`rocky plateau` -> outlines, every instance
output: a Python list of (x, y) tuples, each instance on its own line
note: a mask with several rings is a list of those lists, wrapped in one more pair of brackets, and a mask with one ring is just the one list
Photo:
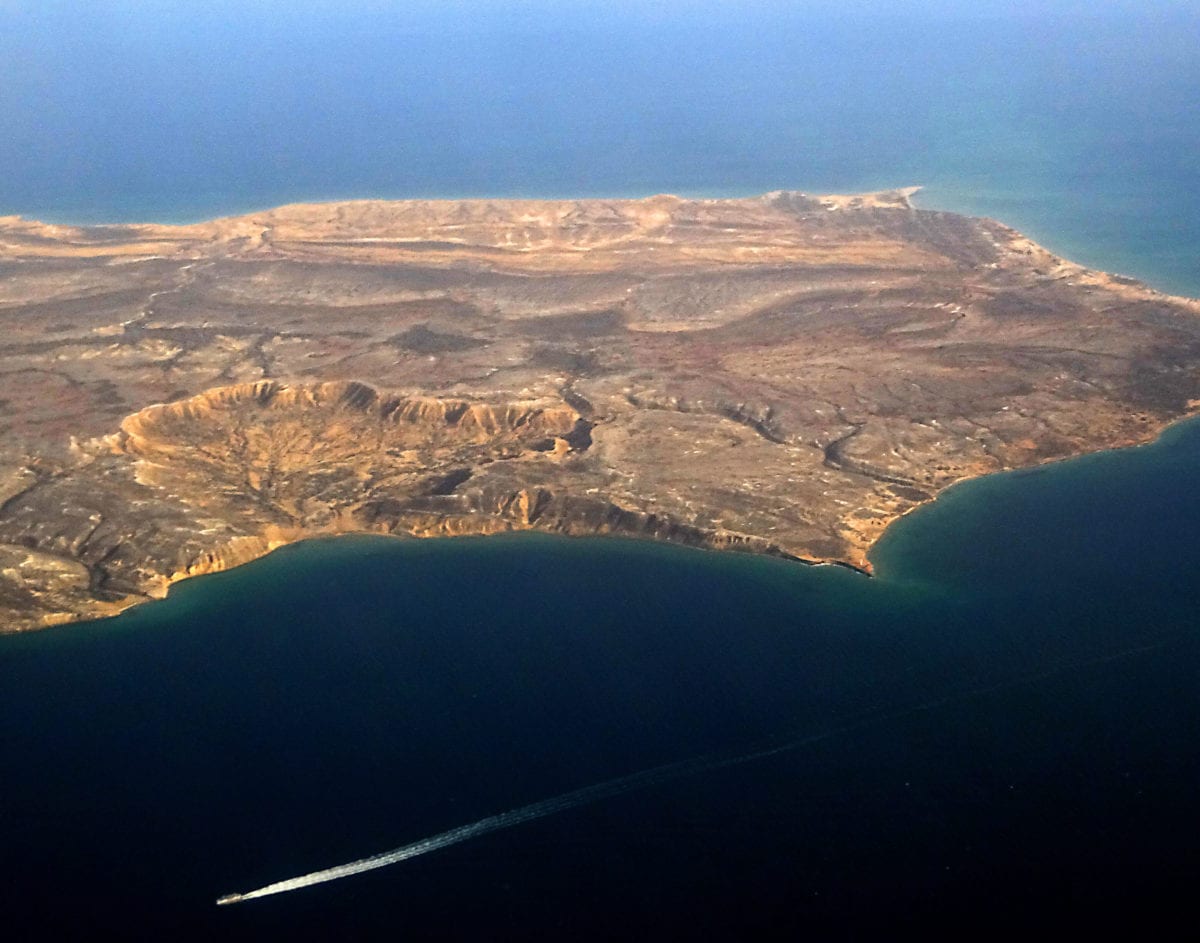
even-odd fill
[(868, 550), (890, 523), (961, 479), (1145, 441), (1200, 407), (1200, 304), (1062, 260), (1002, 223), (913, 208), (910, 189), (849, 196), (812, 196), (789, 192), (730, 200), (374, 201), (298, 205), (193, 225), (62, 226), (0, 217), (0, 632), (100, 617), (165, 593), (173, 581), (247, 562), (289, 541), (338, 532), (444, 536), (531, 529), (576, 535), (619, 534), (870, 569)]

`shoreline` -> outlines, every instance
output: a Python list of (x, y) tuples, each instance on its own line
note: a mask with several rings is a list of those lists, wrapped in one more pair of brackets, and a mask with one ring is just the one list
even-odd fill
[[(165, 228), (187, 228), (264, 214), (281, 208), (343, 204), (391, 203), (415, 201), (437, 203), (468, 201), (496, 202), (637, 201), (664, 195), (699, 201), (745, 200), (780, 191), (826, 196), (834, 190), (841, 194), (860, 195), (893, 191), (905, 192), (913, 209), (927, 212), (948, 213), (995, 222), (1010, 218), (1008, 214), (995, 215), (980, 208), (978, 200), (953, 198), (956, 193), (974, 193), (965, 185), (951, 182), (898, 186), (849, 184), (832, 188), (795, 186), (764, 190), (758, 187), (698, 191), (673, 189), (610, 191), (606, 190), (589, 193), (547, 191), (512, 193), (483, 192), (370, 195), (299, 195), (294, 198), (285, 194), (243, 205), (215, 206), (193, 213), (156, 215), (152, 212), (127, 217), (118, 213), (101, 213), (72, 216), (69, 212), (11, 211), (0, 208), (0, 220), (19, 220), (22, 224), (81, 229), (101, 227)], [(1150, 267), (1120, 264), (1110, 265), (1100, 258), (1085, 267), (1107, 272), (1129, 272), (1140, 281), (1162, 294), (1200, 301), (1200, 283), (1171, 287), (1169, 276)], [(1032, 240), (1059, 258), (1068, 259), (1088, 252), (1084, 243), (1067, 235), (1060, 251), (1063, 236), (1046, 230), (1037, 220), (1015, 219), (1002, 223), (1029, 235)], [(937, 203), (939, 195), (947, 200)]]
[(848, 571), (873, 582), (903, 584), (880, 570), (871, 558), (878, 547), (900, 522), (909, 520), (922, 511), (932, 508), (948, 494), (969, 485), (1005, 476), (1013, 476), (1052, 469), (1073, 463), (1155, 446), (1167, 435), (1187, 424), (1200, 421), (1199, 407), (1196, 412), (1168, 423), (1153, 436), (1144, 440), (1076, 455), (1051, 459), (1037, 464), (966, 477), (946, 487), (931, 499), (897, 516), (889, 522), (867, 551), (871, 569), (867, 570), (842, 560), (812, 560), (748, 550), (735, 550), (625, 534), (588, 534), (555, 532), (535, 529), (514, 529), (484, 533), (448, 535), (423, 535), (357, 530), (316, 532), (277, 543), (260, 553), (229, 566), (200, 572), (175, 574), (166, 584), (163, 595), (133, 599), (118, 609), (88, 618), (47, 624), (41, 627), (12, 632), (0, 632), (0, 637), (26, 636), (60, 628), (71, 629), (104, 623), (143, 607), (166, 600), (174, 586), (242, 568), (280, 552), (285, 553), (305, 545), (366, 539), (401, 543), (532, 539), (565, 540), (578, 542), (599, 541), (619, 546), (623, 541), (640, 547), (699, 553), (716, 558), (734, 555), (751, 560), (772, 560), (814, 571), (829, 569)]
[(280, 211), (339, 206), (366, 206), (378, 204), (427, 204), (488, 203), (508, 204), (577, 203), (634, 203), (657, 199), (668, 199), (701, 203), (742, 202), (785, 193), (823, 199), (852, 200), (887, 194), (900, 194), (909, 202), (909, 208), (937, 212), (955, 212), (913, 205), (912, 197), (926, 188), (924, 184), (864, 189), (846, 188), (832, 191), (794, 187), (780, 187), (769, 189), (732, 190), (720, 193), (710, 191), (660, 190), (641, 192), (545, 195), (541, 194), (499, 195), (492, 194), (314, 197), (259, 204), (243, 209), (236, 207), (200, 215), (163, 219), (141, 217), (118, 219), (108, 216), (82, 221), (53, 213), (46, 214), (0, 211), (0, 222), (26, 226), (84, 230), (100, 228), (161, 229), (186, 229), (238, 220)]
[[(1015, 476), (1042, 471), (1071, 463), (1094, 459), (1158, 445), (1166, 435), (1189, 423), (1200, 422), (1200, 407), (1193, 412), (1171, 421), (1162, 427), (1152, 436), (1142, 440), (1070, 456), (1056, 457), (1034, 464), (965, 477), (945, 487), (929, 500), (907, 510), (890, 521), (868, 550), (866, 555), (870, 558), (883, 540), (900, 522), (911, 518), (919, 512), (934, 507), (937, 502), (960, 487), (1006, 476)], [(865, 573), (869, 578), (887, 580), (886, 574), (880, 574), (872, 560), (872, 572)]]
[[(726, 190), (691, 191), (687, 190), (603, 191), (587, 194), (550, 192), (507, 194), (483, 193), (412, 195), (363, 196), (359, 195), (301, 197), (294, 199), (281, 194), (279, 200), (158, 218), (150, 214), (115, 219), (116, 214), (76, 217), (68, 214), (0, 211), (0, 222), (35, 228), (56, 228), (80, 230), (118, 228), (156, 232), (215, 226), (283, 210), (336, 205), (357, 205), (411, 203), (447, 204), (461, 202), (530, 203), (572, 202), (637, 202), (659, 197), (701, 202), (749, 200), (775, 193), (794, 193), (809, 196), (859, 197), (887, 193), (902, 193), (911, 210), (933, 213), (946, 213), (999, 224), (1017, 231), (1051, 255), (1089, 272), (1129, 274), (1145, 288), (1167, 297), (1184, 298), (1200, 305), (1200, 282), (1171, 286), (1171, 275), (1137, 264), (1136, 258), (1113, 265), (1100, 258), (1084, 263), (1074, 261), (1075, 255), (1088, 255), (1085, 245), (1067, 235), (1060, 250), (1060, 235), (1047, 231), (1037, 220), (1017, 219), (1007, 222), (1008, 214), (997, 215), (981, 209), (977, 200), (954, 200), (954, 194), (962, 189), (951, 184), (922, 184), (898, 186), (875, 186), (859, 189), (857, 185), (836, 188), (836, 192), (822, 188), (788, 187), (764, 190), (757, 187)], [(949, 198), (947, 202), (937, 203), (938, 195)]]
[[(265, 530), (246, 532), (241, 536), (219, 540), (213, 545), (194, 553), (173, 564), (169, 563), (151, 577), (132, 587), (127, 582), (121, 589), (127, 596), (118, 596), (111, 590), (93, 596), (93, 604), (72, 614), (69, 610), (60, 609), (46, 612), (40, 625), (24, 624), (28, 627), (11, 630), (18, 633), (52, 625), (87, 622), (110, 617), (152, 599), (166, 596), (170, 586), (185, 579), (233, 568), (259, 558), (285, 546), (308, 540), (348, 534), (377, 534), (383, 532), (395, 532), (394, 536), (420, 537), (474, 535), (531, 530), (577, 537), (602, 537), (611, 533), (615, 536), (652, 542), (670, 543), (697, 549), (734, 550), (760, 555), (779, 556), (810, 566), (836, 566), (869, 576), (874, 575), (875, 565), (872, 557), (877, 547), (893, 530), (897, 522), (936, 500), (951, 489), (967, 482), (1011, 471), (1023, 471), (1069, 461), (1088, 455), (1146, 445), (1158, 441), (1166, 431), (1176, 425), (1195, 418), (1200, 411), (1200, 400), (1187, 401), (1186, 412), (1181, 415), (1184, 406), (1180, 403), (1159, 414), (1148, 412), (1132, 417), (1145, 425), (1140, 428), (1109, 426), (1099, 426), (1093, 429), (1090, 436), (1077, 433), (1065, 442), (1067, 454), (1058, 454), (1048, 458), (1039, 459), (1035, 445), (1021, 445), (1015, 454), (989, 455), (988, 461), (962, 461), (952, 470), (966, 473), (958, 477), (951, 474), (940, 475), (940, 480), (953, 479), (950, 484), (940, 484), (938, 477), (931, 474), (913, 481), (928, 481), (923, 486), (929, 493), (914, 497), (904, 494), (889, 495), (879, 504), (882, 493), (878, 491), (873, 499), (869, 496), (863, 499), (874, 503), (863, 504), (859, 510), (872, 512), (873, 517), (863, 514), (834, 519), (841, 529), (825, 532), (834, 534), (845, 543), (845, 550), (831, 548), (828, 541), (814, 539), (808, 544), (787, 540), (786, 536), (776, 537), (774, 526), (756, 532), (753, 527), (747, 528), (744, 522), (727, 518), (697, 525), (686, 523), (690, 518), (676, 515), (669, 511), (661, 511), (652, 503), (645, 507), (618, 500), (607, 509), (622, 518), (618, 521), (606, 519), (601, 511), (584, 513), (578, 509), (574, 512), (559, 510), (556, 516), (538, 518), (544, 506), (543, 500), (554, 500), (553, 487), (543, 493), (539, 486), (532, 491), (522, 490), (514, 493), (526, 507), (520, 514), (509, 512), (508, 504), (503, 504), (499, 512), (490, 507), (489, 516), (479, 513), (486, 509), (466, 504), (455, 512), (449, 503), (444, 511), (430, 510), (417, 518), (388, 521), (375, 517), (336, 516), (330, 521), (295, 516), (291, 524), (270, 525)], [(149, 257), (167, 259), (177, 263), (183, 263), (177, 285), (150, 293), (151, 302), (160, 297), (182, 293), (195, 279), (194, 269), (199, 259), (213, 265), (228, 255), (232, 257), (239, 252), (262, 250), (268, 255), (273, 249), (274, 229), (278, 223), (281, 227), (291, 225), (294, 231), (287, 233), (280, 238), (284, 245), (309, 245), (303, 241), (306, 236), (305, 225), (315, 225), (318, 237), (323, 235), (320, 226), (327, 225), (331, 234), (322, 236), (335, 248), (343, 244), (336, 240), (349, 238), (343, 234), (343, 229), (363, 226), (365, 221), (366, 229), (359, 228), (358, 232), (372, 232), (371, 226), (390, 236), (395, 230), (386, 229), (388, 225), (399, 226), (393, 221), (400, 210), (415, 207), (418, 212), (431, 212), (430, 206), (435, 207), (437, 213), (444, 214), (466, 201), (456, 199), (385, 201), (367, 199), (363, 200), (289, 204), (264, 213), (262, 217), (246, 216), (225, 217), (190, 226), (164, 226), (153, 224), (134, 225), (118, 224), (93, 228), (76, 229), (10, 217), (0, 218), (0, 238), (7, 232), (11, 238), (10, 253), (17, 261), (77, 255), (86, 259), (94, 258), (106, 267), (114, 261), (135, 260), (145, 257), (145, 252), (153, 248), (165, 254)], [(677, 210), (679, 204), (693, 203), (704, 207), (704, 213), (727, 212), (730, 204), (744, 204), (752, 207), (753, 213), (763, 213), (766, 206), (772, 212), (779, 212), (785, 226), (793, 226), (791, 214), (796, 203), (803, 204), (804, 219), (820, 219), (822, 225), (827, 225), (826, 220), (842, 220), (843, 213), (828, 213), (824, 211), (846, 210), (845, 215), (857, 220), (855, 213), (866, 211), (866, 218), (872, 221), (883, 217), (907, 220), (906, 226), (939, 226), (953, 224), (956, 214), (942, 211), (920, 209), (914, 204), (913, 197), (923, 189), (918, 185), (890, 190), (879, 190), (856, 194), (806, 194), (795, 191), (773, 191), (750, 198), (726, 197), (710, 197), (700, 201), (691, 201), (679, 196), (660, 194), (650, 199), (624, 198), (613, 200), (591, 197), (584, 197), (570, 201), (572, 212), (586, 211), (600, 214), (613, 213), (613, 204), (633, 204), (633, 206), (620, 205), (619, 210), (622, 214), (633, 214), (641, 210), (637, 225), (650, 226), (650, 231)], [(1056, 255), (1009, 226), (984, 217), (974, 219), (973, 224), (984, 223), (979, 228), (990, 245), (1010, 254), (999, 258), (1004, 260), (1017, 259), (1017, 265), (1033, 269), (1041, 284), (1062, 283), (1070, 289), (1088, 293), (1100, 290), (1113, 299), (1109, 302), (1119, 305), (1156, 302), (1160, 299), (1166, 299), (1177, 303), (1181, 317), (1189, 322), (1200, 310), (1200, 303), (1188, 298), (1169, 298), (1161, 292), (1134, 280), (1089, 269)], [(136, 425), (139, 420), (152, 431), (159, 413), (178, 413), (177, 420), (199, 421), (205, 417), (223, 414), (229, 403), (244, 401), (248, 410), (258, 409), (260, 404), (274, 402), (274, 393), (259, 395), (269, 387), (273, 390), (277, 388), (286, 392), (291, 386), (291, 401), (317, 409), (326, 401), (321, 396), (313, 400), (303, 385), (309, 381), (290, 381), (286, 372), (270, 377), (265, 372), (262, 380), (225, 387), (208, 388), (180, 400), (164, 400), (157, 406), (145, 406), (126, 416), (120, 427), (123, 431), (130, 422)], [(166, 437), (162, 443), (156, 443), (153, 431), (147, 440), (144, 428), (130, 439), (131, 445), (126, 449), (123, 442), (110, 436), (87, 440), (91, 445), (84, 448), (75, 458), (122, 455), (130, 459), (136, 467), (146, 455), (151, 455), (150, 466), (160, 472), (171, 469), (169, 462), (161, 467), (153, 461), (167, 461), (164, 457), (173, 454), (170, 436), (179, 432), (170, 428), (158, 432)], [(764, 420), (756, 418), (758, 406), (732, 405), (718, 403), (715, 414), (711, 405), (708, 411), (719, 421), (723, 418), (739, 424), (744, 431), (739, 432), (735, 444), (751, 443), (760, 448), (772, 448), (759, 442), (755, 435), (775, 445), (789, 444), (773, 436), (769, 429), (765, 434), (762, 430)], [(353, 394), (352, 400), (363, 400), (355, 408), (368, 424), (379, 421), (372, 410), (383, 407), (387, 390), (379, 391), (366, 386), (361, 381), (340, 379), (336, 381), (323, 381), (325, 387), (347, 387), (340, 394), (337, 389), (330, 393), (328, 402), (333, 405), (337, 396)], [(543, 212), (550, 218), (555, 206), (549, 201), (525, 199), (505, 199), (489, 201), (475, 209), (492, 214), (518, 213)], [(851, 464), (845, 467), (837, 463), (831, 465), (826, 445), (827, 456), (824, 465), (843, 474), (861, 476), (881, 482), (897, 483), (898, 479), (886, 475), (897, 474), (889, 471), (885, 453), (882, 465), (873, 466), (868, 462), (858, 465)], [(444, 253), (461, 250), (468, 251), (478, 247), (458, 235), (459, 226), (448, 226), (454, 230), (452, 241), (427, 243), (438, 252)], [(551, 242), (555, 250), (563, 254), (567, 272), (573, 272), (577, 261), (581, 256), (574, 251), (581, 248), (592, 249), (589, 245), (578, 246), (566, 241), (562, 246)], [(769, 263), (776, 266), (789, 265), (800, 268), (805, 264), (829, 264), (822, 259), (815, 263), (802, 262), (809, 257), (802, 254), (811, 251), (805, 242), (796, 252), (801, 253), (795, 260), (788, 256)], [(390, 246), (398, 242), (405, 245), (413, 239), (396, 239), (355, 238), (354, 243), (386, 243)], [(673, 411), (657, 403), (651, 396), (645, 405), (646, 415), (657, 415), (654, 410), (674, 415)], [(574, 445), (564, 439), (555, 448), (554, 455), (559, 458), (572, 452)], [(421, 409), (431, 409), (430, 416), (437, 411), (433, 407), (449, 409), (451, 404), (422, 400)], [(680, 416), (707, 415), (690, 407), (686, 402), (677, 411)], [(445, 491), (434, 491), (434, 495), (451, 495), (461, 482), (471, 478), (470, 472), (465, 478), (457, 481)], [(414, 386), (415, 392), (400, 391), (397, 395), (429, 398)], [(634, 398), (627, 401), (635, 411), (643, 409), (643, 403)], [(115, 329), (102, 328), (98, 330), (104, 337), (116, 336)], [(590, 428), (593, 424), (572, 413), (570, 417), (577, 424), (582, 422)], [(857, 429), (864, 425), (842, 417), (842, 421)], [(43, 555), (51, 565), (55, 554), (48, 550)], [(791, 464), (782, 472), (776, 468), (771, 474), (790, 474)], [(558, 410), (564, 414), (574, 409), (568, 403)], [(480, 405), (479, 409), (495, 411), (500, 406)], [(585, 399), (579, 408), (589, 411), (593, 408)], [(380, 258), (378, 265), (394, 264), (389, 258)], [(9, 544), (18, 550), (21, 544), (11, 537)], [(688, 473), (687, 481), (697, 480), (695, 470)], [(123, 321), (119, 327), (127, 334), (129, 322)], [(924, 219), (918, 220), (911, 214), (929, 213)], [(38, 551), (39, 545), (27, 543), (32, 553)], [(974, 435), (966, 435), (964, 442), (975, 442)], [(585, 450), (592, 441), (589, 437), (580, 447)], [(20, 568), (35, 565), (28, 562), (15, 564)], [(1166, 422), (1162, 426), (1153, 421), (1152, 416)], [(742, 258), (736, 254), (730, 257), (736, 262), (741, 262)], [(833, 504), (846, 505), (846, 501), (829, 500)], [(513, 252), (532, 251), (534, 247), (530, 246)], [(553, 404), (540, 402), (540, 408), (549, 408)], [(810, 444), (796, 439), (791, 445)], [(313, 413), (316, 417), (313, 422), (323, 422), (319, 414)], [(720, 233), (735, 232), (735, 229), (720, 229)], [(950, 237), (958, 238), (957, 231), (950, 230)], [(771, 507), (781, 508), (789, 506), (785, 502)], [(852, 522), (857, 518), (863, 521), (862, 527)], [(552, 432), (565, 434), (564, 430), (556, 427)], [(252, 481), (250, 487), (253, 492), (259, 486)], [(64, 554), (62, 562), (69, 562), (72, 558)], [(157, 459), (152, 458), (157, 448), (161, 451)], [(651, 248), (660, 249), (661, 245), (651, 242)], [(238, 392), (243, 386), (247, 389), (244, 396)], [(198, 538), (209, 531), (203, 531), (193, 535)], [(312, 236), (312, 245), (319, 244), (319, 240)], [(761, 238), (753, 245), (774, 244), (761, 242)], [(198, 435), (208, 435), (201, 427)], [(569, 498), (571, 493), (568, 488), (563, 493)], [(426, 243), (417, 241), (416, 245), (425, 247)], [(1102, 447), (1097, 448), (1091, 443), (1102, 443)], [(941, 321), (932, 321), (935, 327), (940, 325)], [(128, 245), (129, 252), (119, 252)], [(989, 268), (995, 269), (998, 263), (992, 263)], [(284, 252), (279, 258), (290, 258)], [(149, 317), (148, 311), (143, 311), (143, 317)], [(596, 271), (609, 271), (600, 266)], [(535, 449), (531, 455), (545, 450)], [(286, 417), (278, 422), (292, 421)], [(188, 473), (185, 465), (181, 474)], [(163, 420), (161, 424), (168, 427), (167, 421)], [(78, 617), (84, 612), (88, 614), (83, 618)], [(829, 491), (822, 491), (821, 495), (828, 495)], [(490, 243), (482, 242), (485, 249)], [(1071, 448), (1084, 450), (1071, 452)], [(815, 504), (804, 505), (811, 509)], [(542, 269), (532, 269), (541, 274)], [(934, 306), (938, 311), (944, 306)], [(535, 204), (528, 208), (523, 204)], [(611, 417), (602, 420), (609, 423)], [(895, 513), (886, 513), (889, 508)], [(867, 449), (876, 447), (868, 444)], [(640, 251), (647, 251), (643, 245)], [(552, 267), (544, 271), (554, 271)], [(661, 259), (660, 255), (651, 258)], [(643, 510), (630, 510), (639, 507)], [(773, 481), (783, 480), (777, 477)]]

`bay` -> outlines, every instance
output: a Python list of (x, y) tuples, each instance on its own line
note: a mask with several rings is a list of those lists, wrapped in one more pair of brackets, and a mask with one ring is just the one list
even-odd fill
[[(879, 576), (641, 543), (527, 535), (446, 541), (345, 538), (294, 545), (241, 569), (177, 585), (168, 599), (99, 623), (0, 640), (0, 721), (8, 914), (34, 940), (45, 930), (111, 926), (144, 937), (381, 935), (397, 925), (419, 938), (537, 939), (584, 931), (652, 936), (801, 932), (852, 936), (908, 926), (982, 934), (1023, 925), (1109, 928), (1184, 915), (1200, 862), (1194, 843), (1200, 656), (1197, 633), (1200, 498), (1191, 481), (1200, 459), (1200, 423), (1176, 426), (1158, 444), (965, 483), (894, 527), (876, 551)], [(663, 783), (490, 835), (371, 874), (233, 908), (214, 908), (216, 896), (356, 858), (638, 769), (713, 754), (734, 756), (765, 741), (796, 743), (782, 754)]]
[[(639, 543), (523, 536), (432, 542), (347, 538), (296, 545), (236, 571), (178, 585), (167, 599), (104, 622), (0, 639), (0, 835), (6, 939), (92, 938), (107, 930), (125, 939), (374, 938), (404, 934), (421, 939), (892, 937), (907, 928), (982, 938), (1015, 930), (1138, 931), (1188, 917), (1197, 877), (1200, 558), (1200, 426), (1191, 422), (1151, 446), (965, 483), (893, 527), (875, 551), (878, 576)], [(922, 183), (921, 205), (996, 216), (1076, 260), (1200, 296), (1200, 79), (1194, 3), (1050, 4), (1036, 12), (899, 4), (683, 5), (661, 14), (631, 3), (610, 14), (569, 4), (288, 4), (139, 5), (113, 2), (1, 6), (0, 211), (62, 221), (192, 220), (299, 200), (363, 197), (745, 195), (781, 187), (830, 192)], [(701, 756), (737, 756), (763, 742), (795, 744), (785, 752), (586, 805), (347, 881), (218, 910), (215, 897), (372, 853), (636, 770)]]

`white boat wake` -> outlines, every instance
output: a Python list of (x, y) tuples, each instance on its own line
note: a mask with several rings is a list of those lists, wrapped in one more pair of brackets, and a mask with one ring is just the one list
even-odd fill
[(1122, 659), (1162, 648), (1178, 635), (1173, 633), (1168, 639), (1086, 660), (1048, 668), (1033, 675), (949, 694), (905, 708), (863, 713), (834, 728), (807, 736), (764, 744), (745, 752), (709, 755), (662, 765), (589, 786), (498, 814), (371, 856), (270, 884), (247, 892), (226, 894), (217, 899), (217, 905), (227, 905), (288, 892), (382, 868), (494, 832), (602, 800), (670, 781), (775, 756), (885, 721), (934, 709), (955, 701), (977, 697), (1028, 684), (1070, 671)]
[(666, 781), (764, 757), (792, 749), (794, 744), (787, 744), (749, 754), (719, 758), (704, 757), (660, 766), (596, 784), (482, 819), (376, 855), (267, 885), (253, 891), (222, 896), (216, 903), (223, 905), (281, 893), (358, 874), (387, 866), (493, 832)]

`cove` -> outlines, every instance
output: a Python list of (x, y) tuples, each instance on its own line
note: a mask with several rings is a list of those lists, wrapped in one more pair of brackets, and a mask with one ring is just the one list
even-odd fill
[[(812, 932), (836, 939), (906, 926), (987, 934), (1009, 927), (1113, 928), (1182, 913), (1200, 865), (1194, 842), (1200, 653), (1197, 649), (1200, 422), (1178, 424), (1153, 445), (967, 482), (893, 527), (876, 549), (876, 580), (840, 569), (634, 542), (524, 535), (429, 542), (357, 537), (296, 544), (240, 569), (176, 585), (169, 598), (107, 621), (0, 639), (0, 749), (7, 912), (17, 940), (113, 929), (126, 938), (320, 938), (405, 932), (419, 938), (534, 939), (586, 932), (658, 937)], [(216, 894), (334, 865), (613, 777), (782, 735), (813, 738), (810, 745), (770, 758), (631, 792), (342, 882), (231, 908), (214, 908)]]

